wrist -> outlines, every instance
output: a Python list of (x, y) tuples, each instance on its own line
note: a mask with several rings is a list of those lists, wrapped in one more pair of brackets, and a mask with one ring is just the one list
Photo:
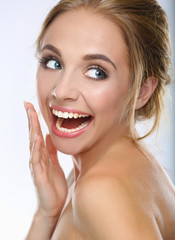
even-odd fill
[(45, 221), (53, 223), (58, 221), (57, 220), (59, 219), (60, 214), (52, 214), (45, 211), (41, 209), (38, 209), (35, 214), (34, 217), (36, 219)]
[[(47, 216), (44, 212), (39, 209), (38, 209), (33, 218), (32, 224), (28, 234), (26, 240), (47, 240), (51, 239), (52, 236), (54, 231), (55, 231), (56, 225), (58, 220), (58, 216), (56, 217)], [(41, 230), (42, 228), (42, 232)]]

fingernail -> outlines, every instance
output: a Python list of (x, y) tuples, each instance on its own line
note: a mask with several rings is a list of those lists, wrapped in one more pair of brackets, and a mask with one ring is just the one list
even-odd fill
[(27, 109), (27, 113), (30, 118), (30, 115), (31, 109)]
[(36, 142), (38, 134), (36, 133), (35, 132), (34, 139), (34, 144)]

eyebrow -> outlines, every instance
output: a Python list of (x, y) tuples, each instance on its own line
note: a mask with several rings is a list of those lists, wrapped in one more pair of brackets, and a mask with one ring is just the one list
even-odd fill
[[(83, 58), (83, 60), (87, 61), (92, 60), (99, 60), (97, 59), (103, 60), (109, 63), (116, 69), (117, 69), (115, 65), (106, 55), (100, 54), (87, 54), (89, 55), (85, 55)], [(40, 51), (41, 52), (45, 50), (46, 49), (47, 49), (55, 53), (59, 56), (61, 57), (61, 54), (59, 50), (55, 47), (52, 45), (48, 44), (44, 46)]]
[(103, 60), (109, 63), (116, 69), (117, 69), (115, 65), (106, 55), (100, 54), (89, 54), (83, 57), (85, 58), (83, 58), (85, 61), (97, 59)]
[(41, 52), (45, 50), (45, 49), (50, 50), (55, 53), (59, 56), (61, 57), (61, 54), (59, 50), (55, 47), (52, 45), (48, 44), (44, 46), (40, 51)]

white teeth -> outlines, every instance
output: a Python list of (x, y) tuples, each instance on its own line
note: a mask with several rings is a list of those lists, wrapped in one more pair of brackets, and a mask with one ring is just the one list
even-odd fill
[(56, 126), (59, 131), (67, 133), (72, 133), (78, 131), (82, 129), (86, 126), (88, 125), (89, 121), (83, 123), (78, 127), (74, 129), (69, 129), (61, 127), (61, 125), (63, 121), (63, 119), (58, 119), (56, 123)]
[(54, 109), (53, 108), (52, 112), (54, 115), (58, 117), (56, 124), (56, 127), (59, 131), (67, 133), (72, 133), (78, 131), (82, 129), (88, 125), (89, 121), (87, 121), (83, 123), (78, 127), (74, 129), (69, 129), (61, 127), (64, 120), (65, 119), (71, 118), (69, 119), (75, 118), (73, 119), (89, 117), (90, 115), (81, 114), (75, 113), (70, 113), (66, 112), (58, 111)]
[(63, 114), (63, 118), (68, 119), (69, 115), (68, 112), (64, 112)]
[(54, 108), (52, 111), (54, 115), (60, 118), (62, 118), (64, 113), (60, 111), (55, 110)]
[(74, 113), (74, 115), (73, 115), (76, 120), (78, 117), (78, 113)]
[(73, 118), (73, 113), (69, 113), (69, 118)]
[(80, 114), (76, 113), (70, 113), (66, 112), (58, 111), (54, 109), (52, 111), (54, 115), (60, 118), (68, 119), (69, 118), (74, 118), (75, 119), (83, 117), (88, 117), (89, 115)]

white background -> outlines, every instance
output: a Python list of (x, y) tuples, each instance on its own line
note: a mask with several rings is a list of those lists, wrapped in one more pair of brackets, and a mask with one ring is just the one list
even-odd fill
[[(1, 112), (0, 117), (0, 239), (7, 240), (17, 240), (24, 239), (30, 225), (36, 206), (36, 202), (35, 191), (32, 182), (28, 165), (29, 154), (28, 145), (28, 129), (27, 120), (23, 104), (24, 100), (33, 102), (37, 108), (37, 102), (35, 92), (35, 76), (37, 63), (34, 56), (35, 51), (34, 44), (45, 16), (52, 6), (56, 4), (57, 0), (22, 0), (8, 1), (0, 0), (0, 108)], [(154, 137), (148, 139), (147, 142), (159, 160), (167, 170), (171, 179), (175, 181), (174, 172), (175, 165), (173, 160), (175, 155), (174, 152), (174, 135), (173, 120), (174, 110), (168, 102), (168, 107), (170, 114), (171, 121), (169, 131), (164, 121), (162, 121), (161, 132), (156, 146)], [(171, 23), (171, 27), (173, 31), (173, 22), (174, 4), (173, 0), (161, 0), (160, 2), (167, 12)], [(59, 153), (59, 158), (67, 176), (72, 166), (71, 158)], [(172, 30), (172, 37), (175, 35)]]

